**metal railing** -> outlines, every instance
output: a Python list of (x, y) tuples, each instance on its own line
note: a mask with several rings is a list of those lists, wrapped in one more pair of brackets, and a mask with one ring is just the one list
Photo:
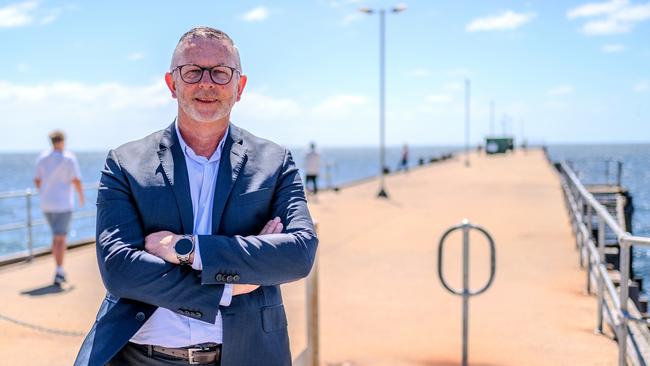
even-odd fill
[(590, 168), (585, 170), (595, 172), (589, 176), (594, 180), (593, 184), (612, 185), (621, 186), (623, 170), (623, 162), (611, 159), (600, 159), (586, 158), (584, 159), (574, 159), (566, 164), (572, 169), (578, 178), (583, 178), (579, 172), (575, 171), (575, 164), (588, 167)]
[[(5, 259), (24, 259), (28, 261), (32, 260), (36, 252), (34, 248), (34, 227), (45, 225), (48, 222), (43, 218), (35, 220), (33, 212), (34, 200), (39, 194), (38, 190), (26, 189), (24, 190), (0, 192), (0, 201), (8, 200), (12, 199), (17, 200), (24, 199), (24, 206), (25, 212), (24, 219), (16, 222), (0, 223), (0, 234), (6, 232), (25, 229), (27, 234), (26, 243), (26, 250), (19, 253), (0, 255), (0, 260)], [(73, 212), (72, 221), (84, 218), (95, 217), (97, 211), (93, 210), (88, 210)], [(97, 191), (98, 187), (98, 183), (91, 183), (82, 185), (83, 191)], [(88, 240), (94, 240), (94, 237), (89, 237)]]
[[(604, 320), (610, 325), (618, 342), (618, 365), (647, 365), (650, 360), (650, 331), (645, 320), (629, 297), (630, 267), (630, 253), (633, 246), (650, 247), (650, 238), (634, 236), (622, 229), (619, 222), (608, 211), (584, 186), (567, 163), (563, 162), (560, 166), (561, 183), (565, 194), (566, 204), (570, 214), (572, 228), (576, 238), (576, 246), (580, 252), (580, 265), (587, 267), (586, 290), (591, 295), (593, 282), (597, 287), (597, 331), (602, 333)], [(620, 281), (618, 290), (615, 286), (612, 277), (608, 271), (605, 260), (605, 235), (607, 229), (615, 236), (620, 249), (619, 255)], [(597, 236), (592, 235), (595, 221), (597, 225)]]

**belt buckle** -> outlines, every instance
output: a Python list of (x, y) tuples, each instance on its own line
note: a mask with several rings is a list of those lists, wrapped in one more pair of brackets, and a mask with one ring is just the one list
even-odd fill
[(194, 353), (197, 352), (205, 351), (205, 349), (203, 348), (189, 348), (187, 349), (188, 353), (188, 363), (191, 365), (195, 365), (200, 364), (200, 362), (194, 360)]

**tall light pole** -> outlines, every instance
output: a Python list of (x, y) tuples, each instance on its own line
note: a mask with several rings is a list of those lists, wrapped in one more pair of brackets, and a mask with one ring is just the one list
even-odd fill
[(470, 80), (465, 78), (465, 89), (466, 93), (465, 98), (466, 96), (465, 105), (466, 108), (465, 113), (465, 166), (468, 167), (470, 166), (469, 155), (470, 133)]
[(490, 128), (489, 132), (491, 137), (494, 137), (495, 133), (494, 131), (495, 115), (495, 104), (493, 100), (490, 103)]
[[(385, 167), (386, 166), (385, 161), (385, 13), (385, 9), (376, 10), (365, 7), (358, 10), (370, 15), (378, 11), (380, 20), (379, 25), (380, 29), (379, 60), (380, 65), (379, 70), (380, 98), (379, 108), (380, 130), (380, 189), (377, 196), (383, 198), (388, 198), (384, 183)], [(406, 5), (400, 4), (390, 9), (391, 12), (396, 13), (406, 10)]]

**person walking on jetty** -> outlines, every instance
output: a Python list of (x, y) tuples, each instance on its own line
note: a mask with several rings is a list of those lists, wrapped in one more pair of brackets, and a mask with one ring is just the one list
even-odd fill
[(406, 172), (408, 171), (409, 151), (408, 143), (407, 145), (406, 142), (403, 146), (400, 162), (397, 171), (403, 170)]
[(198, 27), (190, 30), (181, 37), (173, 53), (170, 69), (165, 75), (165, 81), (178, 106), (176, 120), (166, 128), (110, 151), (101, 176), (97, 204), (97, 256), (100, 273), (107, 291), (93, 326), (81, 346), (74, 365), (155, 365), (288, 366), (291, 362), (286, 316), (279, 285), (306, 277), (311, 270), (318, 242), (307, 206), (301, 178), (289, 151), (272, 142), (255, 136), (230, 122), (231, 109), (242, 96), (247, 79), (242, 70), (237, 47), (226, 33), (209, 27)]
[(74, 205), (73, 186), (77, 193), (80, 207), (84, 205), (84, 196), (81, 181), (81, 175), (77, 159), (73, 153), (65, 150), (65, 134), (61, 131), (57, 130), (50, 133), (49, 137), (53, 148), (42, 153), (36, 161), (36, 169), (34, 181), (36, 187), (39, 191), (41, 209), (51, 229), (53, 235), (52, 244), (52, 251), (56, 266), (53, 284), (59, 286), (66, 281), (66, 274), (63, 268), (63, 262), (66, 249), (66, 239), (70, 226)]
[(313, 141), (310, 145), (310, 151), (306, 154), (305, 159), (306, 181), (305, 183), (307, 188), (309, 188), (309, 183), (312, 182), (312, 187), (311, 191), (315, 196), (318, 192), (318, 178), (320, 171), (320, 165), (321, 165), (319, 152), (317, 152), (315, 143)]

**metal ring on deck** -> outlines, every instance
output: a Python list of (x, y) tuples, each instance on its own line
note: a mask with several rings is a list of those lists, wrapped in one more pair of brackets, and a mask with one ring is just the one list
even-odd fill
[[(465, 295), (470, 296), (478, 295), (486, 291), (491, 285), (494, 280), (495, 274), (495, 258), (496, 258), (494, 241), (490, 234), (482, 226), (471, 224), (466, 218), (461, 224), (453, 226), (444, 233), (439, 241), (438, 256), (438, 272), (439, 278), (443, 286), (450, 292), (456, 295), (463, 296)], [(444, 278), (443, 271), (443, 263), (444, 243), (447, 237), (453, 232), (461, 229), (464, 231), (464, 235), (468, 235), (470, 230), (476, 230), (482, 233), (487, 238), (490, 248), (490, 261), (491, 265), (489, 278), (486, 284), (478, 290), (474, 291), (465, 288), (461, 291), (454, 290), (447, 282)], [(464, 251), (462, 255), (467, 256), (470, 254)], [(463, 271), (467, 271), (467, 268), (463, 268)]]

